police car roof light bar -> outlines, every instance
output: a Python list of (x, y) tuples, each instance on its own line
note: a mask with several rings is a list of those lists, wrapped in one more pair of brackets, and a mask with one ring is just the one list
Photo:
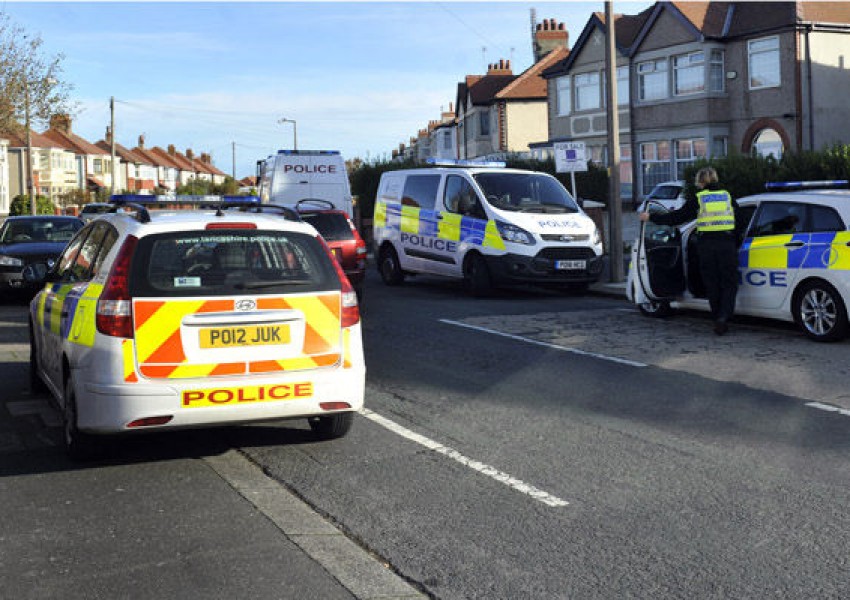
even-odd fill
[(502, 168), (506, 167), (506, 163), (502, 161), (487, 161), (471, 159), (455, 159), (433, 158), (434, 157), (426, 159), (426, 164), (436, 166), (459, 167), (477, 167), (498, 168)]
[(781, 182), (769, 182), (764, 185), (767, 190), (784, 190), (804, 188), (832, 188), (847, 187), (850, 181), (846, 180), (822, 180), (818, 181), (803, 181)]
[[(143, 224), (151, 222), (150, 212), (145, 207), (137, 203), (126, 201), (128, 202), (117, 202), (110, 210), (111, 213), (116, 213), (120, 212), (128, 214)], [(125, 211), (126, 208), (130, 208), (134, 212)]]
[(290, 150), (280, 149), (277, 154), (292, 155), (314, 156), (331, 155), (339, 155), (341, 151), (335, 150)]

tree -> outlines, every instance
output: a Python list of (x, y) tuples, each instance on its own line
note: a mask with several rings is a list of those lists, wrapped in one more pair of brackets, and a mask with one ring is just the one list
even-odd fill
[(69, 99), (72, 86), (61, 80), (63, 54), (48, 57), (43, 54), (41, 37), (29, 33), (11, 21), (7, 15), (0, 13), (0, 131), (20, 132), (25, 123), (28, 109), (31, 124), (46, 125), (53, 114), (62, 113), (71, 113), (74, 107)]

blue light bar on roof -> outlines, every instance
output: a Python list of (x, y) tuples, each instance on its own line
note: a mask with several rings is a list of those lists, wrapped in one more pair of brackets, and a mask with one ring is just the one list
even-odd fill
[(291, 155), (317, 156), (326, 155), (339, 155), (341, 151), (335, 150), (282, 150), (284, 149), (278, 151), (278, 154)]
[(830, 188), (847, 187), (850, 181), (846, 180), (821, 180), (819, 181), (805, 181), (783, 182), (769, 182), (765, 184), (765, 189), (770, 190), (796, 189), (801, 188)]
[(506, 167), (506, 163), (501, 161), (487, 161), (471, 159), (446, 159), (428, 158), (426, 160), (426, 164), (437, 166), (475, 167), (479, 167), (502, 168)]
[(170, 205), (185, 204), (219, 203), (219, 202), (234, 203), (259, 204), (261, 199), (257, 196), (239, 196), (205, 195), (160, 195), (138, 194), (118, 194), (110, 196), (110, 201), (117, 204), (134, 203), (143, 205), (148, 204)]

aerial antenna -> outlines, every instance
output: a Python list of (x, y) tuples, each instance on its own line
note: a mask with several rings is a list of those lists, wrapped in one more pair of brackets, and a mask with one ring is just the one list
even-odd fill
[(486, 46), (482, 46), (481, 51), (482, 49), (482, 58), (485, 65), (485, 67), (487, 63), (486, 60)]
[(535, 44), (535, 35), (537, 22), (536, 17), (536, 11), (535, 7), (530, 9), (531, 32), (532, 56), (536, 58), (537, 54), (537, 50)]

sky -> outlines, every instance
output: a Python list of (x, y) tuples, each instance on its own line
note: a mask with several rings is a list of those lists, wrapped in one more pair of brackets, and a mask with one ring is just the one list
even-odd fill
[[(19, 2), (0, 0), (0, 11), (27, 32), (42, 37), (44, 56), (62, 55), (63, 80), (72, 85), (71, 98), (76, 104), (72, 131), (92, 142), (103, 139), (110, 121), (109, 100), (114, 97), (116, 142), (133, 149), (143, 133), (146, 147), (175, 145), (180, 152), (210, 153), (217, 168), (241, 178), (255, 173), (256, 161), (293, 146), (296, 129), (298, 149), (340, 150), (346, 159), (383, 160), (454, 103), (457, 85), (467, 74), (485, 74), (488, 64), (510, 58), (515, 75), (532, 65), (531, 8), (539, 20), (553, 18), (565, 24), (572, 47), (593, 12), (605, 12), (604, 2), (494, 2), (490, 1), (446, 2)], [(636, 14), (652, 3), (623, 1), (613, 3), (616, 13)]]

